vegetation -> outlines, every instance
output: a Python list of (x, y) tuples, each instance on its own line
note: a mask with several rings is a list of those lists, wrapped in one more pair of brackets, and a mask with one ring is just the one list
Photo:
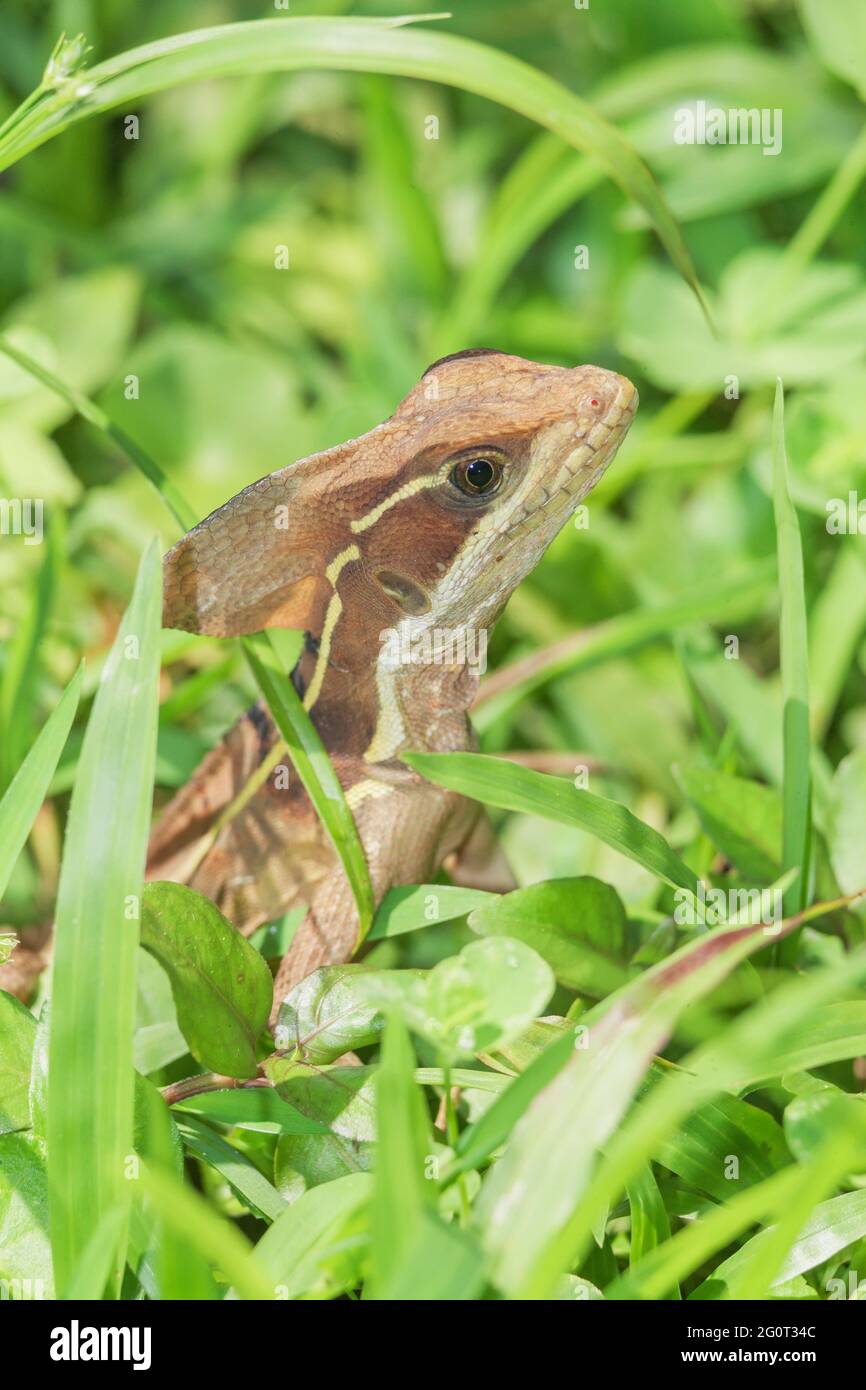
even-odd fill
[[(583, 10), (536, 0), (464, 0), (451, 19), (388, 23), (382, 1), (293, 3), (290, 16), (235, 0), (56, 0), (44, 7), (8, 0), (0, 17), (2, 323), (0, 327), (0, 951), (33, 962), (54, 922), (53, 972), (32, 973), (28, 1003), (0, 991), (0, 1285), (14, 1297), (483, 1299), (824, 1299), (863, 1296), (866, 1266), (866, 639), (866, 192), (866, 21), (857, 0), (615, 0)], [(499, 623), (476, 716), (482, 753), (411, 757), (420, 773), (486, 803), (521, 887), (502, 897), (440, 881), (390, 893), (373, 918), (363, 857), (329, 765), (285, 675), (293, 644), (284, 634), (237, 643), (161, 630), (160, 553), (192, 522), (265, 473), (378, 424), (436, 356), (481, 344), (552, 362), (595, 362), (627, 372), (642, 394), (638, 421), (580, 525), (566, 527)], [(294, 913), (245, 940), (190, 889), (142, 885), (150, 818), (263, 688), (304, 780), (328, 820), (370, 929), (360, 961), (305, 980), (268, 1034), (271, 970), (298, 923)], [(678, 143), (676, 114), (697, 104), (777, 114), (781, 143)], [(552, 773), (489, 756), (513, 750), (547, 754)]]

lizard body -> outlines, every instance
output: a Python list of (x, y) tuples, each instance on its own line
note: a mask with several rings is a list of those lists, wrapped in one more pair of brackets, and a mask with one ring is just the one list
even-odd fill
[[(327, 748), (358, 825), (377, 903), (391, 886), (429, 880), (446, 857), (468, 840), (479, 814), (473, 803), (423, 780), (399, 760), (404, 750), (453, 751), (474, 746), (467, 711), (477, 690), (477, 637), (490, 631), (508, 598), (612, 459), (632, 420), (638, 397), (627, 379), (597, 367), (551, 368), (498, 352), (477, 349), (433, 364), (388, 421), (358, 439), (298, 462), (251, 485), (185, 536), (165, 557), (164, 625), (226, 637), (282, 626), (308, 634), (292, 678)], [(243, 716), (164, 811), (152, 834), (147, 876), (183, 881), (210, 897), (243, 932), (302, 902), (308, 910), (278, 974), (275, 995), (278, 1003), (293, 984), (320, 965), (348, 960), (357, 937), (357, 913), (341, 866), (298, 779), (272, 775), (276, 728), (262, 703)], [(265, 770), (261, 785), (212, 840), (212, 826), (245, 786)]]

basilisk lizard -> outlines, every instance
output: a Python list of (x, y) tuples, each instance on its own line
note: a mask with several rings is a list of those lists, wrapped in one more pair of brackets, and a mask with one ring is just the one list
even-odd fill
[[(474, 744), (467, 713), (479, 681), (473, 640), (490, 630), (511, 594), (610, 462), (632, 422), (638, 394), (626, 378), (590, 365), (567, 370), (480, 348), (434, 362), (388, 421), (355, 440), (311, 456), (252, 484), (187, 534), (165, 557), (164, 625), (225, 638), (278, 627), (303, 630), (306, 643), (292, 677), (331, 757), (356, 820), (377, 904), (391, 886), (428, 881), (448, 855), (467, 843), (479, 813), (475, 803), (428, 783), (399, 760), (404, 750), (460, 751)], [(261, 701), (242, 717), (165, 809), (152, 834), (147, 877), (185, 882), (207, 896), (244, 933), (301, 903), (307, 911), (276, 978), (276, 1007), (293, 984), (323, 964), (345, 962), (357, 941), (358, 917), (343, 869), (298, 779), (273, 766), (279, 734)], [(219, 819), (237, 799), (244, 804), (222, 825)]]

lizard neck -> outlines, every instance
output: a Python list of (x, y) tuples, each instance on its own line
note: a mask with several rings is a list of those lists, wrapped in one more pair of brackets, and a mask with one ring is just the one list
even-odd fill
[(308, 639), (292, 677), (329, 754), (352, 757), (370, 765), (395, 760), (404, 751), (457, 751), (471, 747), (473, 736), (467, 712), (474, 699), (478, 683), (477, 664), (453, 659), (454, 650), (437, 650), (433, 642), (395, 643), (388, 638), (400, 628), (382, 623), (380, 614), (369, 614), (359, 623), (347, 615), (326, 644), (323, 638), (317, 643)]

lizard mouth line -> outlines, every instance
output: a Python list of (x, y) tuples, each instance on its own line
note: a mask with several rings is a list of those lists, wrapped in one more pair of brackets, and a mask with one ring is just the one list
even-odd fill
[(551, 486), (539, 490), (535, 503), (516, 518), (510, 519), (505, 531), (511, 539), (541, 525), (556, 515), (563, 519), (595, 485), (611, 462), (628, 431), (638, 406), (638, 392), (631, 384), (624, 380), (613, 401), (602, 418), (595, 423), (578, 444), (565, 458)]

